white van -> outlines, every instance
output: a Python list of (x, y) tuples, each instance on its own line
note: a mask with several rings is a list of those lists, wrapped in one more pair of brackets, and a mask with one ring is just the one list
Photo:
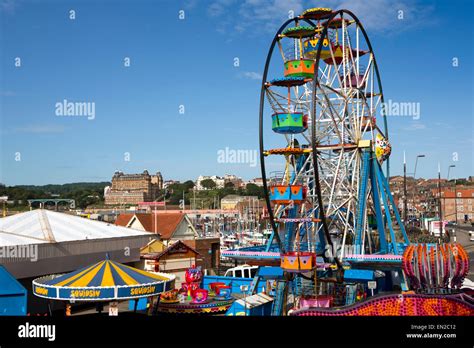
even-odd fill
[(257, 266), (243, 265), (241, 265), (236, 267), (228, 269), (223, 276), (227, 277), (246, 278), (254, 278), (255, 274), (256, 274), (259, 267)]

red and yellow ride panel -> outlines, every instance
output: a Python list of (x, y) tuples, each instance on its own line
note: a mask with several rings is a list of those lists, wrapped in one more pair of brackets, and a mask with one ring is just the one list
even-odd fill
[(429, 295), (407, 294), (401, 294), (399, 295), (387, 295), (374, 298), (357, 303), (346, 308), (303, 308), (292, 313), (289, 315), (302, 316), (470, 316), (474, 315), (474, 306), (453, 295)]
[(296, 60), (289, 60), (284, 63), (284, 77), (305, 77), (312, 78), (314, 75), (314, 60), (308, 59), (300, 59)]

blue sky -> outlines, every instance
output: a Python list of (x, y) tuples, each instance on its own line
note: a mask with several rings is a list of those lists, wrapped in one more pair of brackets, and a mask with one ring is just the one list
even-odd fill
[[(445, 178), (449, 164), (455, 164), (450, 177), (465, 177), (473, 174), (473, 38), (472, 30), (473, 4), (469, 1), (438, 1), (434, 2), (399, 0), (345, 1), (262, 0), (165, 1), (21, 1), (1, 0), (0, 61), (1, 182), (9, 185), (59, 183), (109, 180), (116, 169), (128, 172), (161, 171), (165, 179), (194, 179), (199, 175), (234, 173), (245, 178), (260, 177), (259, 167), (251, 167), (247, 164), (223, 164), (217, 162), (217, 151), (224, 149), (258, 149), (258, 111), (260, 80), (267, 51), (275, 31), (292, 10), (297, 14), (309, 7), (348, 8), (360, 18), (368, 33), (378, 61), (386, 100), (420, 103), (421, 115), (419, 121), (406, 117), (390, 117), (388, 121), (392, 146), (391, 175), (402, 174), (403, 150), (407, 153), (408, 172), (413, 171), (416, 154), (426, 154), (417, 167), (417, 177), (436, 177), (439, 161)], [(55, 104), (64, 100), (95, 102), (95, 118), (55, 116)], [(124, 67), (125, 56), (130, 58), (131, 67)], [(404, 10), (404, 20), (397, 19), (397, 12)], [(21, 58), (21, 67), (15, 67), (15, 57)], [(452, 67), (453, 57), (458, 58), (459, 67)], [(70, 10), (75, 10), (76, 19), (69, 19)], [(180, 104), (185, 106), (184, 114), (179, 113)], [(184, 11), (185, 19), (179, 19), (180, 11)], [(236, 56), (241, 65), (234, 66)]]

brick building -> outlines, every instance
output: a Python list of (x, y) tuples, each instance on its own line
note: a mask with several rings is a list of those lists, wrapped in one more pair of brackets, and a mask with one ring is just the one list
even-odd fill
[(199, 254), (196, 250), (179, 240), (167, 246), (159, 240), (153, 240), (140, 250), (141, 258), (141, 263), (139, 264), (139, 268), (154, 272), (160, 272), (176, 274), (175, 285), (178, 290), (185, 281), (185, 273), (188, 268), (196, 264)]
[(163, 179), (161, 173), (158, 172), (154, 175), (150, 175), (146, 169), (142, 174), (124, 174), (123, 172), (117, 171), (112, 178), (112, 186), (105, 187), (104, 194), (105, 204), (109, 205), (113, 205), (136, 204), (140, 202), (150, 202), (157, 199), (160, 191), (163, 187)]
[(222, 198), (220, 203), (221, 205), (221, 209), (226, 210), (238, 210), (242, 212), (247, 207), (254, 207), (257, 211), (257, 207), (263, 205), (264, 201), (260, 199), (256, 196), (243, 196), (232, 194), (233, 195), (228, 195)]
[(200, 266), (204, 269), (210, 269), (219, 267), (220, 253), (220, 238), (203, 238), (199, 237), (197, 232), (191, 221), (187, 215), (181, 212), (174, 212), (158, 211), (154, 213), (120, 214), (116, 221), (116, 225), (123, 226), (155, 233), (160, 236), (160, 240), (165, 246), (169, 246), (178, 241), (185, 243), (188, 246), (196, 250), (198, 254), (196, 257), (196, 265)]
[[(453, 187), (443, 188), (441, 191), (441, 203), (443, 219), (450, 221), (467, 222), (474, 220), (474, 188), (463, 186), (459, 186), (455, 188)], [(434, 190), (433, 195), (438, 196), (438, 192)]]
[(196, 261), (196, 265), (201, 267), (205, 270), (217, 269), (220, 264), (220, 239), (217, 237), (212, 238), (207, 237), (201, 238), (200, 237), (193, 240), (189, 240), (183, 241), (184, 243), (197, 251), (198, 255)]
[[(438, 215), (438, 183), (439, 179), (427, 179), (419, 178), (415, 180), (411, 177), (406, 177), (407, 197), (404, 197), (404, 180), (403, 176), (395, 176), (390, 178), (390, 186), (391, 192), (397, 202), (397, 206), (403, 218), (404, 212), (404, 203), (406, 198), (407, 208), (407, 219), (410, 220), (415, 218), (428, 217), (433, 217)], [(447, 179), (441, 179), (442, 188), (447, 183)]]

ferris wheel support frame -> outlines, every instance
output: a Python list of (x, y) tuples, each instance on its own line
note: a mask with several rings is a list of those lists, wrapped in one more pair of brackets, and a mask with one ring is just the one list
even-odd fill
[[(363, 26), (357, 16), (349, 10), (342, 9), (335, 12), (327, 18), (326, 23), (323, 28), (318, 44), (314, 67), (314, 75), (312, 97), (312, 104), (311, 113), (313, 116), (311, 121), (312, 125), (311, 140), (312, 145), (315, 188), (318, 201), (320, 218), (323, 226), (324, 233), (329, 239), (329, 233), (325, 213), (323, 207), (321, 188), (319, 178), (319, 169), (317, 152), (316, 133), (316, 95), (317, 89), (321, 87), (318, 77), (319, 65), (321, 59), (322, 43), (328, 36), (329, 23), (336, 17), (346, 14), (352, 18), (358, 28), (362, 33), (364, 37), (371, 55), (372, 62), (381, 96), (381, 102), (384, 103), (383, 90), (379, 71), (376, 59), (368, 36)], [(382, 107), (382, 116), (384, 123), (384, 131), (386, 139), (388, 140), (388, 127), (386, 115)], [(359, 251), (362, 243), (360, 234), (356, 236), (357, 242), (356, 247)], [(386, 168), (387, 176), (389, 176), (389, 159), (386, 160)], [(379, 228), (383, 226), (379, 220), (381, 214), (377, 214), (377, 221)], [(405, 240), (408, 241), (403, 225), (400, 224)], [(389, 228), (392, 238), (395, 238), (392, 226), (390, 224)], [(394, 201), (387, 186), (387, 191), (390, 201)], [(397, 220), (399, 221), (398, 211), (393, 207)], [(359, 203), (359, 209), (365, 208), (365, 204)], [(384, 204), (388, 213), (388, 203), (385, 199)], [(383, 188), (381, 188), (382, 197), (386, 199)], [(360, 198), (365, 198), (365, 190), (362, 191), (363, 196), (359, 195)], [(340, 261), (335, 254), (335, 260), (340, 265)], [(384, 229), (382, 229), (379, 234), (385, 234)], [(377, 185), (374, 180), (371, 185)], [(364, 181), (361, 185), (367, 186)], [(374, 202), (376, 206), (380, 202)], [(367, 174), (366, 180), (370, 177)], [(396, 251), (396, 244), (393, 249)], [(379, 179), (378, 174), (375, 178)], [(382, 179), (376, 181), (382, 182)]]

